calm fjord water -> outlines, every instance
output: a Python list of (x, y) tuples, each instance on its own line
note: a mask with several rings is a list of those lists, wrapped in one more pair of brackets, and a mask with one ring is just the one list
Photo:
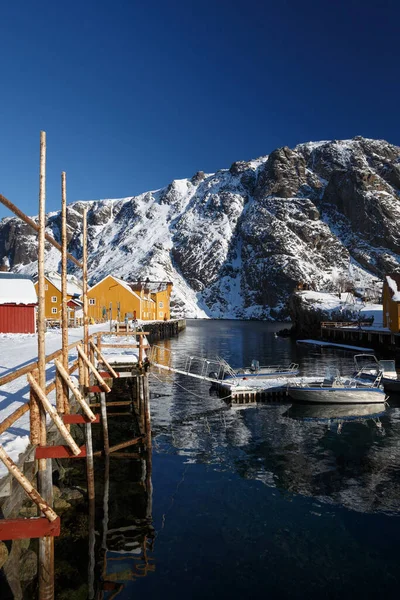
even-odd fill
[[(154, 369), (150, 379), (153, 444), (152, 486), (153, 492), (152, 515), (155, 537), (151, 556), (155, 570), (126, 584), (117, 597), (123, 599), (145, 596), (156, 599), (253, 598), (261, 596), (276, 598), (346, 598), (399, 597), (400, 526), (400, 410), (393, 404), (378, 418), (367, 418), (338, 424), (332, 413), (302, 420), (289, 410), (290, 404), (266, 404), (256, 408), (232, 409), (210, 391), (207, 383), (179, 375), (159, 373)], [(194, 320), (187, 323), (187, 329), (177, 338), (159, 343), (173, 353), (175, 364), (179, 366), (186, 355), (214, 357), (220, 354), (234, 367), (247, 366), (254, 357), (262, 364), (299, 362), (303, 374), (324, 374), (326, 364), (334, 364), (345, 374), (352, 373), (352, 355), (339, 351), (300, 348), (290, 340), (275, 337), (274, 332), (283, 325), (255, 322)], [(120, 515), (123, 522), (123, 501)]]

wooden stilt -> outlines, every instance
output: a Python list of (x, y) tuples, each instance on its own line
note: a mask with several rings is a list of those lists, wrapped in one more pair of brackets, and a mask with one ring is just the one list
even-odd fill
[(104, 452), (106, 456), (109, 454), (109, 444), (108, 423), (107, 414), (106, 397), (105, 393), (101, 391), (100, 395), (101, 415), (103, 434), (103, 438)]
[[(87, 209), (84, 209), (83, 214), (83, 230), (82, 251), (83, 255), (82, 257), (83, 269), (82, 273), (83, 283), (83, 303), (84, 325), (84, 351), (87, 356), (89, 353), (89, 319), (88, 315), (87, 280), (87, 215)], [(85, 365), (84, 369), (85, 379), (85, 386), (89, 387), (89, 370)]]
[[(68, 370), (68, 301), (67, 278), (67, 208), (66, 185), (66, 173), (62, 171), (61, 178), (61, 194), (62, 198), (61, 215), (61, 231), (62, 253), (61, 263), (62, 283), (62, 363), (65, 370)], [(69, 390), (65, 381), (61, 380), (62, 402), (62, 410), (58, 412), (65, 414), (69, 414)]]
[[(39, 186), (39, 224), (38, 247), (38, 353), (39, 387), (44, 394), (46, 385), (45, 325), (45, 278), (44, 261), (45, 239), (45, 196), (46, 174), (46, 132), (40, 131), (40, 163)], [(52, 600), (54, 596), (54, 537), (47, 536), (39, 539), (39, 600)], [(38, 492), (51, 508), (53, 503), (51, 460), (42, 459), (38, 460)], [(46, 413), (42, 405), (40, 411), (40, 446), (46, 446)]]

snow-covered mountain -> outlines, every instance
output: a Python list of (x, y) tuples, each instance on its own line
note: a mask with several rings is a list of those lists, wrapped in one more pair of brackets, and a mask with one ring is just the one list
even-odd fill
[[(400, 236), (398, 225), (400, 218), (400, 148), (383, 141), (357, 137), (351, 140), (306, 143), (291, 149), (284, 147), (256, 160), (235, 162), (231, 167), (212, 174), (196, 173), (191, 179), (175, 180), (166, 188), (123, 199), (77, 202), (68, 206), (69, 250), (79, 258), (81, 254), (81, 215), (84, 207), (88, 206), (89, 272), (92, 284), (110, 272), (125, 279), (173, 280), (176, 314), (231, 318), (281, 318), (287, 314), (286, 302), (298, 281), (310, 283), (320, 290), (335, 290), (338, 278), (351, 274), (352, 279), (367, 283), (387, 272), (399, 270)], [(36, 234), (19, 219), (12, 217), (0, 221), (0, 260), (6, 257), (14, 271), (34, 274), (36, 270)], [(47, 231), (59, 241), (60, 213), (49, 213), (47, 221)], [(46, 269), (58, 270), (60, 259), (58, 251), (49, 246), (46, 256)]]

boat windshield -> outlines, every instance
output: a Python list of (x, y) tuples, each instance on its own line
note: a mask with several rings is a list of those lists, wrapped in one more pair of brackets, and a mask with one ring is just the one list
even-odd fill
[(381, 369), (384, 373), (389, 372), (396, 372), (395, 363), (395, 361), (393, 360), (381, 360), (380, 362), (379, 360), (379, 364), (381, 368)]

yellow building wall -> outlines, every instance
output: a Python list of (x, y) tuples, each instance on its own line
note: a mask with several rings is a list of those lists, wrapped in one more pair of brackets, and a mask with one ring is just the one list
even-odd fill
[(170, 289), (164, 289), (166, 290), (159, 291), (152, 294), (152, 296), (156, 303), (156, 320), (170, 320)]
[[(133, 316), (136, 310), (136, 319), (142, 318), (140, 314), (140, 300), (131, 293), (122, 285), (110, 276), (109, 276), (93, 288), (88, 291), (88, 315), (97, 321), (107, 320), (110, 319), (110, 302), (112, 313), (111, 319), (118, 319), (118, 302), (120, 305), (120, 320), (123, 321), (126, 313), (131, 313)], [(106, 310), (106, 316), (104, 316), (104, 307)]]
[[(62, 295), (60, 291), (47, 279), (45, 279), (45, 319), (61, 319)], [(35, 288), (37, 295), (38, 293), (38, 282), (35, 282)], [(70, 311), (70, 318), (73, 318), (74, 311)], [(53, 307), (57, 309), (57, 313), (53, 313), (52, 311)], [(74, 296), (70, 295), (67, 295), (68, 301)], [(57, 299), (53, 302), (52, 298)]]
[(400, 303), (392, 300), (391, 293), (385, 279), (383, 287), (383, 326), (389, 328), (392, 333), (400, 333)]
[[(52, 283), (45, 279), (45, 319), (61, 319), (61, 313), (62, 297), (61, 293)], [(35, 282), (35, 288), (37, 295), (38, 293), (38, 282)], [(57, 313), (52, 313), (52, 308), (57, 308)], [(52, 301), (52, 297), (56, 298), (55, 302)]]

